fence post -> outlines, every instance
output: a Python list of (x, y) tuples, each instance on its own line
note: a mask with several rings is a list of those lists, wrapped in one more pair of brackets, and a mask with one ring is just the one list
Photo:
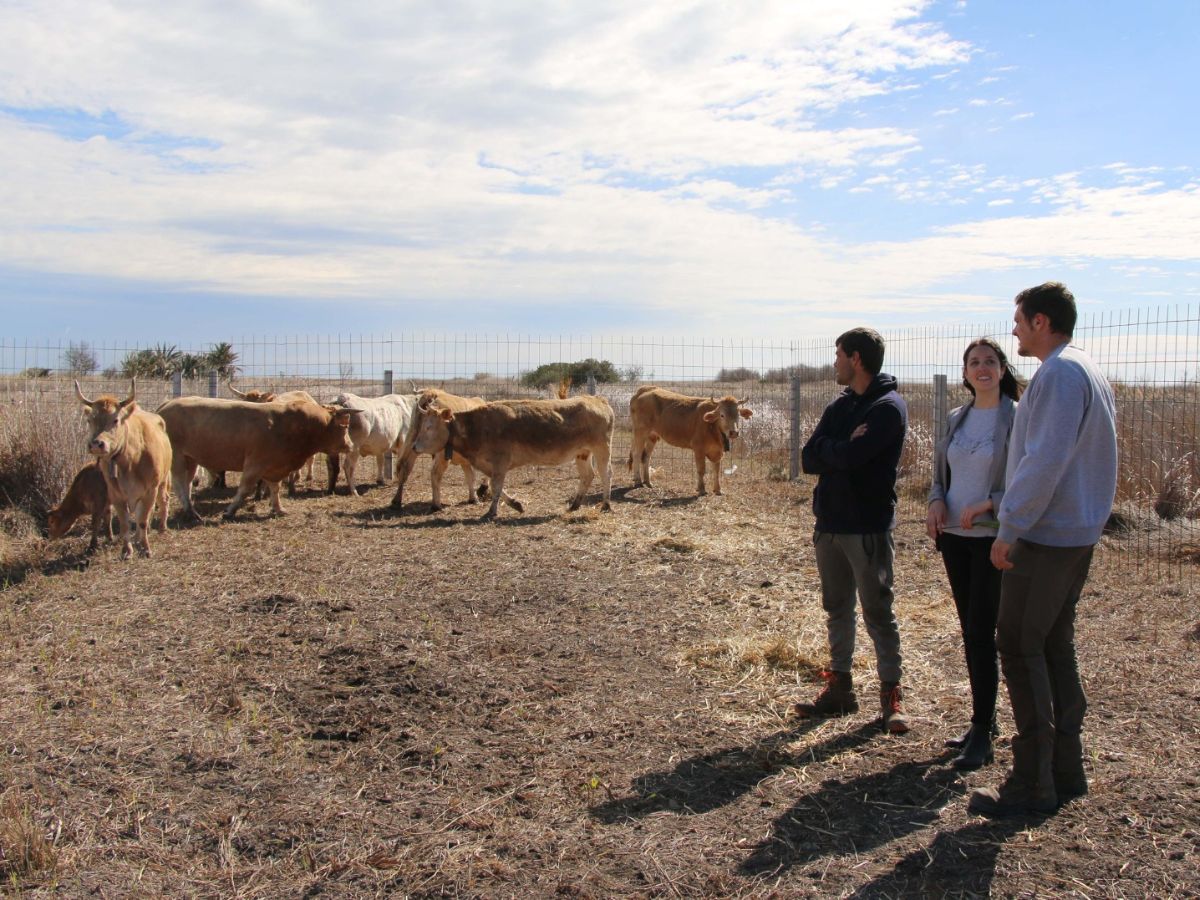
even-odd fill
[(172, 375), (172, 396), (177, 398), (182, 396), (182, 371), (176, 370)]
[(596, 379), (594, 373), (589, 373), (587, 380), (587, 391), (589, 395), (594, 396), (596, 395), (597, 387)]
[[(933, 381), (933, 407), (932, 411), (933, 439), (935, 444), (940, 441), (946, 429), (948, 414), (948, 380), (946, 374), (935, 374)], [(932, 456), (930, 462), (932, 475), (936, 480), (936, 472), (932, 471), (934, 460)]]
[(214, 370), (210, 370), (208, 374), (208, 396), (215, 399), (218, 395), (218, 373)]
[(800, 476), (800, 412), (801, 394), (800, 390), (801, 382), (799, 376), (794, 376), (791, 380), (791, 408), (789, 480), (794, 480)]
[[(390, 483), (393, 478), (393, 454), (389, 449), (384, 456), (384, 476), (385, 482)], [(383, 395), (387, 395), (393, 393), (393, 370), (385, 369), (383, 372)]]

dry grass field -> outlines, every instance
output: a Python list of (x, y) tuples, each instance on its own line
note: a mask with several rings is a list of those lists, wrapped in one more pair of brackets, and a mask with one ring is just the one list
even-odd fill
[[(154, 558), (121, 562), (113, 545), (88, 558), (82, 525), (61, 543), (9, 533), (0, 602), (0, 886), (20, 896), (333, 897), (407, 896), (904, 897), (1182, 897), (1200, 894), (1200, 612), (1194, 578), (1151, 584), (1101, 551), (1079, 615), (1080, 658), (1091, 703), (1086, 730), (1092, 793), (1049, 817), (994, 823), (965, 814), (965, 793), (998, 777), (1009, 758), (1007, 727), (994, 766), (959, 778), (941, 742), (967, 719), (966, 675), (945, 579), (917, 520), (898, 529), (897, 589), (914, 731), (903, 737), (882, 736), (870, 712), (812, 725), (791, 716), (794, 699), (812, 693), (825, 646), (811, 541), (810, 484), (729, 478), (725, 497), (692, 497), (685, 471), (652, 488), (617, 490), (613, 512), (564, 513), (572, 469), (518, 471), (509, 482), (528, 510), (482, 525), (455, 471), (446, 478), (450, 508), (430, 516), (426, 467), (420, 466), (406, 494), (414, 503), (400, 516), (386, 510), (393, 489), (373, 486), (362, 496), (303, 494), (277, 519), (263, 500), (232, 524), (217, 515), (230, 493), (199, 495), (207, 522), (157, 539)], [(874, 689), (873, 658), (864, 634), (855, 672), (867, 695)]]

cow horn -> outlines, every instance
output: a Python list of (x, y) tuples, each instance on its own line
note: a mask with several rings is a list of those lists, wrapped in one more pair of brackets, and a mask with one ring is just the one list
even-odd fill
[(93, 401), (90, 400), (83, 395), (78, 380), (74, 380), (74, 385), (75, 391), (79, 399), (84, 405), (91, 406)]
[(128, 397), (119, 404), (118, 408), (123, 408), (135, 400), (136, 392), (136, 379), (131, 377), (131, 389)]
[(741, 406), (748, 402), (749, 397), (748, 394), (745, 398), (736, 400), (737, 405)]
[(246, 398), (246, 394), (240, 391), (233, 386), (232, 383), (227, 383), (229, 390), (238, 397), (244, 399)]

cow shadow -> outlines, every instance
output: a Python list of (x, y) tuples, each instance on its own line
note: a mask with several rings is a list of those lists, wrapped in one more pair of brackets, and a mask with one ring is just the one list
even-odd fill
[(773, 824), (771, 832), (739, 867), (740, 874), (757, 877), (777, 877), (793, 867), (828, 857), (852, 855), (868, 852), (908, 834), (937, 823), (943, 807), (962, 796), (966, 788), (954, 770), (943, 767), (944, 753), (932, 759), (901, 762), (882, 772), (875, 772), (847, 779), (829, 778), (816, 790), (803, 796)]
[(1019, 820), (973, 822), (952, 831), (940, 831), (930, 845), (915, 849), (896, 862), (892, 870), (875, 878), (858, 888), (850, 897), (856, 900), (884, 900), (904, 896), (937, 897), (957, 896), (990, 897), (998, 854), (1008, 839), (1026, 828), (1028, 823)]
[(606, 824), (613, 824), (663, 811), (686, 815), (703, 814), (732, 802), (784, 768), (802, 763), (809, 764), (825, 760), (867, 744), (881, 735), (876, 723), (866, 723), (855, 729), (832, 737), (814, 746), (793, 752), (785, 749), (788, 744), (816, 726), (816, 719), (793, 728), (777, 732), (749, 745), (725, 748), (683, 760), (670, 770), (645, 774), (634, 779), (630, 796), (612, 799), (591, 809), (590, 814)]

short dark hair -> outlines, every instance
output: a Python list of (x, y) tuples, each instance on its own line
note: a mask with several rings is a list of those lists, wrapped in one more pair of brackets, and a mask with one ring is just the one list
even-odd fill
[(885, 348), (885, 343), (883, 338), (876, 330), (864, 327), (850, 329), (835, 340), (835, 346), (840, 346), (844, 354), (848, 356), (858, 353), (864, 369), (872, 375), (879, 374), (883, 363)]
[(1051, 281), (1021, 291), (1016, 297), (1014, 301), (1026, 319), (1031, 320), (1037, 314), (1044, 314), (1050, 322), (1051, 331), (1071, 337), (1077, 320), (1077, 310), (1074, 295), (1063, 283), (1055, 281)]
[[(989, 348), (996, 354), (1002, 373), (1000, 384), (1000, 392), (1015, 401), (1019, 400), (1026, 386), (1025, 382), (1012, 365), (998, 342), (988, 337), (980, 337), (970, 342), (963, 354), (963, 364), (965, 370), (971, 351), (977, 347), (984, 346)], [(961, 384), (974, 396), (975, 390), (964, 374)]]

